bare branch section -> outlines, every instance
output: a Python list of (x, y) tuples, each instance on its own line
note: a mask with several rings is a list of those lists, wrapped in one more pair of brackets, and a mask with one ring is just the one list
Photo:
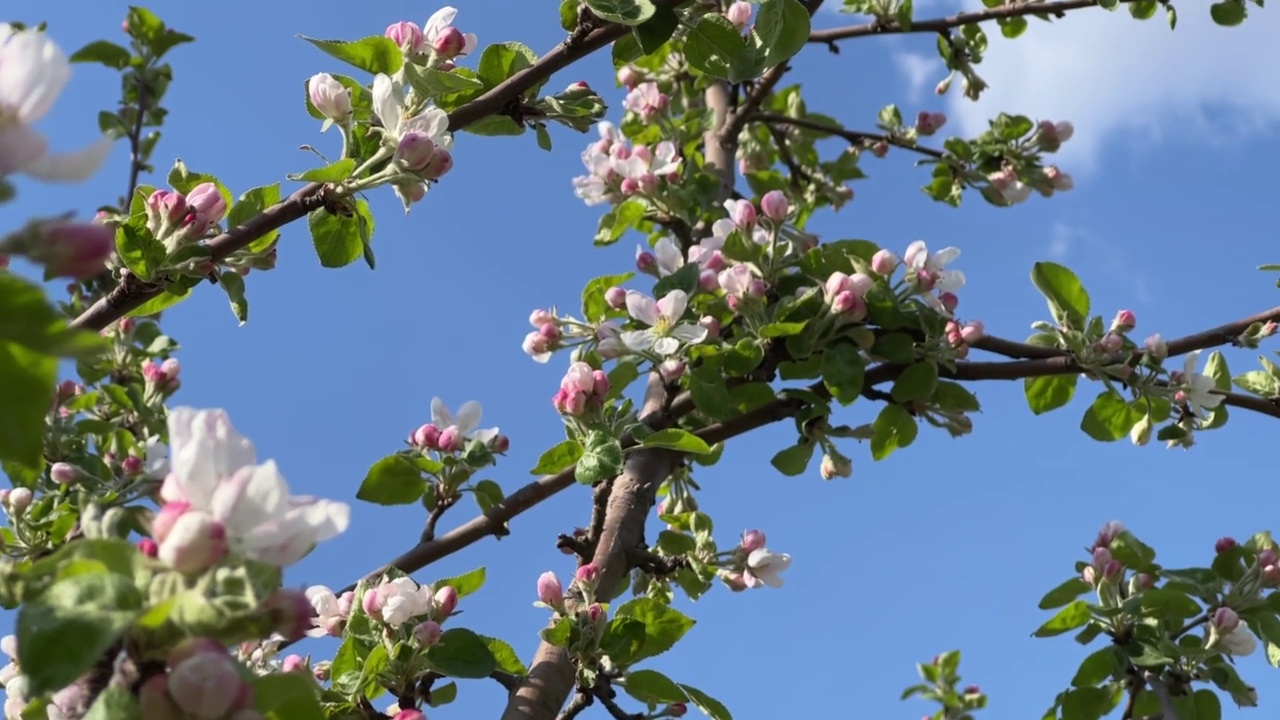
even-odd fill
[[(809, 42), (827, 44), (833, 46), (837, 41), (876, 35), (944, 32), (953, 28), (969, 24), (1030, 15), (1041, 15), (1060, 18), (1068, 11), (1098, 6), (1097, 0), (1060, 0), (1053, 2), (1017, 2), (973, 12), (963, 12), (947, 17), (911, 22), (909, 28), (904, 27), (896, 20), (884, 19), (856, 25), (814, 31), (810, 34)], [(1128, 3), (1134, 0), (1121, 0)]]
[[(944, 153), (938, 150), (903, 141), (887, 135), (855, 131), (817, 121), (770, 113), (756, 113), (748, 117), (748, 121), (762, 122), (772, 127), (778, 125), (787, 125), (841, 138), (854, 146), (861, 147), (880, 142), (933, 157), (938, 158), (944, 157)], [(783, 146), (779, 143), (780, 151)]]

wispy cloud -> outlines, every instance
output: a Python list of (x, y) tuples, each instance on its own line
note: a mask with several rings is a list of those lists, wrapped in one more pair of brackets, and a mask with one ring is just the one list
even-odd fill
[(1065, 264), (1071, 262), (1087, 266), (1096, 271), (1100, 271), (1124, 283), (1130, 290), (1135, 301), (1144, 305), (1152, 304), (1154, 300), (1147, 277), (1132, 260), (1128, 252), (1122, 245), (1108, 241), (1084, 227), (1058, 221), (1051, 227), (1045, 251), (1053, 261)]
[(931, 86), (945, 76), (945, 67), (940, 59), (936, 55), (932, 56), (917, 52), (899, 51), (893, 54), (893, 61), (899, 72), (908, 84), (908, 99), (914, 103), (918, 103), (924, 96), (925, 88)]

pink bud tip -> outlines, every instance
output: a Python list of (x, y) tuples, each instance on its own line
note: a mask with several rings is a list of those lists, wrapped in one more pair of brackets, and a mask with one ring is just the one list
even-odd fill
[(434, 450), (439, 448), (439, 443), (442, 432), (440, 428), (432, 423), (428, 423), (421, 426), (412, 433), (411, 438), (411, 442), (416, 446), (422, 449)]
[(157, 556), (158, 546), (156, 542), (150, 538), (142, 538), (137, 544), (137, 546), (142, 553), (147, 557), (154, 558)]
[(443, 586), (434, 594), (434, 614), (438, 620), (443, 620), (451, 616), (456, 608), (459, 598), (457, 590), (451, 586)]
[(601, 573), (600, 569), (595, 563), (588, 563), (579, 567), (575, 573), (575, 577), (578, 582), (587, 585), (592, 585), (598, 581)]
[(50, 468), (50, 475), (52, 480), (57, 483), (63, 485), (68, 485), (74, 482), (77, 478), (79, 474), (78, 470), (69, 463), (61, 462), (56, 462)]
[(775, 221), (780, 222), (786, 218), (790, 210), (790, 204), (785, 194), (779, 190), (772, 190), (765, 194), (761, 200), (761, 210), (765, 216)]
[(749, 553), (764, 548), (766, 544), (766, 535), (762, 532), (755, 529), (744, 532), (741, 544), (741, 549)]
[(447, 59), (453, 58), (462, 52), (466, 45), (466, 39), (462, 32), (455, 27), (449, 26), (440, 31), (433, 42), (433, 49), (440, 58)]
[(1236, 629), (1240, 623), (1240, 619), (1237, 613), (1229, 607), (1220, 607), (1214, 613), (1212, 619), (1214, 626), (1223, 633), (1229, 633)]
[(604, 294), (604, 299), (609, 306), (614, 309), (621, 309), (625, 307), (626, 295), (626, 291), (620, 287), (614, 286), (607, 289)]
[(439, 438), (438, 449), (443, 452), (455, 452), (462, 449), (464, 440), (460, 431), (456, 426), (450, 426), (442, 431)]
[(1218, 555), (1239, 546), (1237, 542), (1234, 538), (1228, 537), (1222, 537), (1215, 542), (1215, 551)]
[(547, 571), (540, 576), (537, 582), (537, 590), (539, 601), (554, 608), (560, 607), (563, 603), (563, 598), (564, 592), (561, 584), (554, 572)]
[(431, 647), (438, 643), (443, 632), (439, 623), (428, 620), (416, 626), (413, 631), (414, 637), (423, 647)]

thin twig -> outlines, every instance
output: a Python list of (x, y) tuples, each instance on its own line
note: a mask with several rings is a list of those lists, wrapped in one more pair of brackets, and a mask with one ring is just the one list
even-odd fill
[[(938, 33), (964, 25), (1029, 15), (1041, 15), (1061, 17), (1068, 11), (1097, 6), (1097, 0), (1063, 0), (1055, 2), (1033, 2), (1017, 1), (997, 7), (976, 11), (958, 13), (947, 17), (911, 22), (907, 29), (895, 19), (885, 18), (862, 24), (814, 31), (810, 33), (809, 42), (833, 45), (837, 41), (867, 36), (912, 33)], [(1135, 0), (1120, 0), (1120, 2), (1131, 2)]]
[(557, 716), (557, 720), (573, 720), (588, 707), (592, 705), (594, 701), (593, 695), (585, 692), (579, 691), (561, 713)]
[(786, 124), (842, 138), (854, 146), (862, 147), (882, 141), (894, 146), (936, 158), (944, 157), (943, 151), (906, 142), (888, 135), (849, 130), (822, 122), (772, 113), (755, 113), (748, 120), (761, 122), (771, 126), (777, 124)]

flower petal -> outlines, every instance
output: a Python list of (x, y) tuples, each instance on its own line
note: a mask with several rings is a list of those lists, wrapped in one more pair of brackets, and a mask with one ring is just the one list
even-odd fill
[(218, 485), (213, 494), (209, 508), (211, 514), (225, 525), (230, 541), (234, 542), (234, 536), (244, 536), (281, 515), (288, 509), (288, 488), (274, 461), (270, 460), (263, 464), (242, 468)]
[(432, 40), (445, 28), (451, 25), (456, 17), (458, 10), (451, 6), (444, 6), (434, 13), (427, 21), (424, 26), (424, 36), (428, 41)]
[(35, 164), (48, 153), (48, 144), (46, 139), (27, 125), (22, 123), (15, 123), (0, 131), (0, 178), (23, 171)]
[(688, 301), (688, 295), (684, 290), (673, 290), (661, 299), (657, 301), (657, 309), (663, 318), (669, 321), (673, 321), (677, 320), (683, 316), (687, 307)]
[(31, 177), (48, 182), (79, 182), (89, 179), (102, 167), (114, 146), (114, 139), (108, 136), (103, 136), (98, 141), (80, 150), (62, 153), (47, 153), (25, 167), (24, 172)]
[(431, 404), (431, 410), (432, 422), (442, 429), (446, 428), (455, 424), (454, 420), (447, 407), (439, 397), (433, 397)]
[(626, 293), (626, 304), (628, 311), (632, 318), (651, 326), (657, 324), (659, 317), (658, 305), (653, 299), (637, 291), (631, 290)]
[(960, 256), (961, 250), (955, 247), (946, 247), (932, 254), (929, 259), (928, 265), (934, 269), (940, 270)]
[(384, 74), (379, 73), (375, 78), (372, 88), (372, 99), (374, 112), (381, 121), (388, 132), (397, 135), (401, 119), (401, 100), (391, 78)]
[(638, 331), (628, 331), (621, 334), (621, 338), (622, 343), (632, 350), (638, 352), (645, 352), (653, 347), (657, 338), (651, 328)]
[(28, 30), (11, 34), (0, 48), (0, 106), (15, 113), (19, 122), (29, 124), (43, 117), (53, 105), (70, 77), (71, 71), (68, 60), (59, 47), (43, 32)]
[(700, 325), (683, 324), (675, 327), (671, 330), (671, 336), (688, 344), (697, 344), (706, 339), (708, 332), (707, 328)]
[(653, 351), (660, 356), (666, 357), (675, 354), (679, 349), (679, 341), (672, 337), (662, 337), (656, 339), (653, 344)]
[(476, 401), (467, 401), (459, 409), (454, 421), (460, 433), (464, 436), (468, 435), (477, 428), (482, 417), (482, 406)]

